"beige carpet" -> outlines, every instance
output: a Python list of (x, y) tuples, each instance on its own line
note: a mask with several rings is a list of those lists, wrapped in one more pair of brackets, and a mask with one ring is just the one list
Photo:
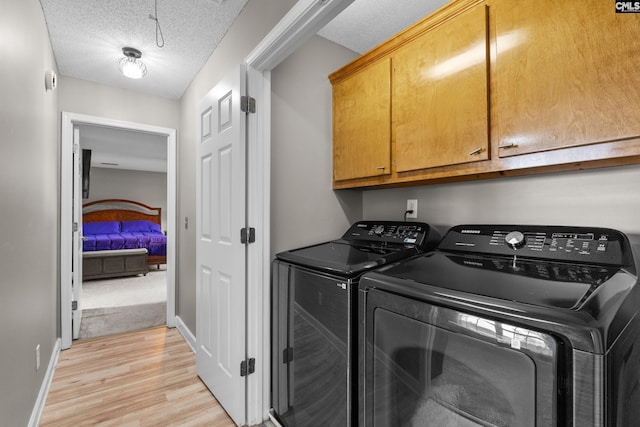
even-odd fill
[(166, 276), (166, 267), (159, 270), (153, 267), (146, 276), (141, 275), (129, 277), (110, 279), (92, 280), (83, 282), (81, 303), (82, 309), (89, 309), (111, 307), (118, 307), (161, 302), (165, 302), (167, 297)]
[(125, 278), (109, 279), (87, 281), (83, 282), (81, 305), (83, 309), (80, 327), (79, 339), (85, 339), (121, 333), (166, 324), (166, 269), (157, 270), (153, 268), (146, 276), (137, 276)]

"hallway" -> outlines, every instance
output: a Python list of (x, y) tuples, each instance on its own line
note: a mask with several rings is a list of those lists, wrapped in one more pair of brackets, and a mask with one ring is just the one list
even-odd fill
[(72, 348), (61, 353), (41, 421), (40, 426), (120, 426), (188, 426), (231, 427), (236, 426), (196, 375), (195, 356), (176, 329), (168, 329), (163, 326), (130, 333), (74, 342)]

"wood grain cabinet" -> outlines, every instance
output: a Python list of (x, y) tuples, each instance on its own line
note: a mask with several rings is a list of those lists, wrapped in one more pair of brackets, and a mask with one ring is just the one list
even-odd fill
[(395, 143), (394, 159), (397, 173), (440, 166), (444, 166), (487, 159), (489, 146), (488, 97), (488, 54), (487, 13), (485, 5), (479, 5), (441, 24), (398, 49), (392, 56), (393, 60), (392, 132)]
[(385, 58), (333, 85), (333, 176), (336, 181), (391, 174), (391, 129), (390, 116), (391, 112), (390, 59)]
[(334, 188), (402, 186), (634, 164), (640, 164), (640, 14), (616, 13), (615, 1), (587, 0), (580, 2), (549, 0), (453, 0), (440, 9), (330, 75), (333, 87), (334, 161)]
[(549, 0), (533, 1), (494, 0), (491, 5), (495, 24), (496, 70), (496, 119), (499, 156), (505, 157), (640, 137), (640, 20), (636, 14), (615, 14), (614, 2), (587, 0), (579, 2)]

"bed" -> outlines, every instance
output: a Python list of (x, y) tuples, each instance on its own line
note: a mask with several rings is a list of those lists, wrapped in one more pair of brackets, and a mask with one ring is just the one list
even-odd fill
[(167, 239), (161, 227), (161, 208), (148, 206), (139, 202), (121, 199), (107, 199), (89, 202), (83, 205), (83, 253), (100, 251), (107, 254), (111, 251), (130, 251), (135, 254), (134, 249), (147, 249), (147, 264), (159, 266), (166, 263), (166, 249)]

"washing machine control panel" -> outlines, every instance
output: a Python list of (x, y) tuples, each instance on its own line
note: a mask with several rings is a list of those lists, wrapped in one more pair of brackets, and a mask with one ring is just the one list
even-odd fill
[(569, 227), (547, 226), (504, 225), (463, 225), (451, 228), (439, 245), (439, 249), (501, 255), (512, 255), (572, 262), (587, 262), (596, 264), (625, 265), (625, 257), (631, 256), (627, 238), (620, 231), (604, 228)]
[(381, 245), (390, 244), (424, 246), (427, 242), (431, 240), (435, 232), (428, 224), (417, 222), (372, 221), (360, 221), (352, 225), (342, 238), (351, 241), (361, 241), (377, 243)]

